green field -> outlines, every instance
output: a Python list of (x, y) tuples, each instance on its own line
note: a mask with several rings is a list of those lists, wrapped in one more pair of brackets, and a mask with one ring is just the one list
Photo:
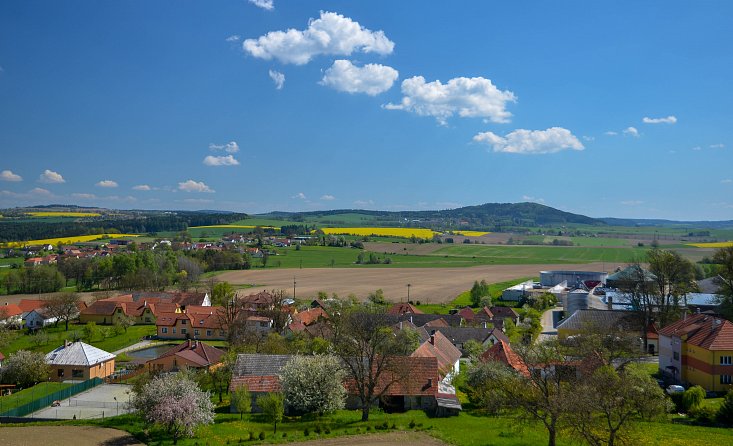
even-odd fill
[[(64, 328), (64, 324), (60, 322), (58, 327), (47, 326), (44, 330), (48, 335), (48, 342), (44, 344), (39, 345), (34, 342), (34, 335), (29, 335), (23, 330), (16, 331), (17, 337), (5, 348), (3, 352), (6, 356), (19, 350), (28, 350), (47, 353), (63, 344), (64, 340), (73, 340), (74, 338), (83, 334), (83, 325), (78, 325), (70, 324), (68, 333)], [(112, 336), (102, 340), (101, 336), (91, 342), (84, 340), (88, 343), (103, 350), (110, 352), (126, 347), (140, 341), (143, 336), (155, 334), (156, 330), (155, 325), (138, 325), (129, 327), (127, 331), (117, 336)], [(109, 326), (98, 326), (109, 328)]]
[(456, 245), (443, 247), (432, 254), (456, 257), (474, 257), (484, 259), (492, 259), (491, 263), (500, 264), (564, 263), (616, 262), (624, 263), (632, 261), (635, 257), (643, 255), (647, 250), (640, 248), (615, 248), (581, 247), (528, 246), (497, 246), (475, 245)]

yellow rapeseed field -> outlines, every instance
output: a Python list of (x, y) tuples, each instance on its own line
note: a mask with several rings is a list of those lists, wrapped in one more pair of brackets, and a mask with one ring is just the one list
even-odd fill
[(478, 237), (490, 234), (490, 232), (474, 231), (466, 230), (462, 230), (460, 231), (453, 231), (454, 234), (471, 237)]
[(692, 246), (700, 248), (720, 248), (729, 247), (733, 246), (733, 241), (729, 241), (725, 242), (720, 242), (700, 243), (696, 243), (688, 244), (688, 246)]
[(321, 228), (325, 234), (331, 234), (365, 236), (369, 236), (373, 235), (380, 236), (404, 237), (408, 238), (413, 235), (419, 238), (431, 238), (435, 235), (439, 235), (441, 234), (430, 229), (416, 228), (387, 228), (365, 227), (363, 228)]
[(110, 238), (139, 237), (135, 234), (94, 234), (96, 235), (75, 236), (54, 238), (46, 239), (32, 240), (20, 242), (11, 242), (0, 244), (0, 246), (9, 248), (18, 247), (22, 247), (28, 245), (40, 245), (49, 244), (53, 245), (64, 244), (72, 244), (82, 242), (94, 241), (99, 239)]
[(101, 215), (100, 213), (88, 212), (74, 212), (52, 211), (44, 211), (40, 212), (28, 212), (25, 214), (34, 217), (96, 217)]

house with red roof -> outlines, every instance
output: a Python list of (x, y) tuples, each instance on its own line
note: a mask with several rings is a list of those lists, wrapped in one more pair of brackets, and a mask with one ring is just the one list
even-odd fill
[(480, 361), (484, 362), (493, 361), (498, 361), (503, 363), (528, 378), (530, 374), (528, 367), (517, 353), (512, 350), (508, 342), (500, 340), (487, 350), (480, 356)]
[(166, 372), (177, 371), (183, 366), (196, 369), (210, 369), (220, 364), (225, 352), (200, 341), (194, 340), (189, 340), (171, 348), (158, 357), (154, 359), (147, 361), (146, 366), (150, 372)]
[(22, 324), (22, 320), (23, 310), (16, 304), (7, 304), (0, 306), (0, 326), (15, 327), (20, 327)]
[(435, 357), (438, 361), (439, 374), (444, 381), (449, 382), (453, 376), (456, 376), (460, 370), (460, 359), (462, 355), (461, 351), (453, 345), (453, 343), (440, 332), (437, 331), (430, 334), (429, 339), (422, 343), (410, 356), (413, 357)]
[(198, 308), (190, 307), (184, 310), (179, 308), (175, 312), (169, 313), (167, 312), (159, 314), (156, 320), (157, 335), (161, 339), (187, 339), (210, 340), (223, 340), (227, 339), (227, 331), (222, 325), (222, 317), (223, 307), (211, 306), (205, 311), (197, 312)]
[(725, 392), (733, 388), (733, 322), (708, 314), (695, 314), (659, 329), (659, 370), (676, 382), (691, 385), (699, 385), (708, 391)]
[(401, 315), (408, 314), (424, 314), (423, 312), (415, 307), (409, 303), (396, 303), (387, 310), (387, 314)]

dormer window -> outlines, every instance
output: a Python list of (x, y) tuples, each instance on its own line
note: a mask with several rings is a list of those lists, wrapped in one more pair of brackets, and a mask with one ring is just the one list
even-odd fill
[(181, 319), (181, 324), (183, 325), (187, 325), (187, 320), (183, 319), (182, 321)]

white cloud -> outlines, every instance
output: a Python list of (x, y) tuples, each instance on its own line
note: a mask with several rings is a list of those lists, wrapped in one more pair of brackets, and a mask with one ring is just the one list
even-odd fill
[(216, 192), (208, 186), (203, 182), (197, 182), (190, 179), (186, 181), (178, 183), (178, 189), (182, 191), (188, 192), (207, 193), (211, 193)]
[(241, 36), (239, 35), (231, 35), (226, 38), (225, 41), (230, 42), (237, 42), (241, 40)]
[(702, 149), (702, 147), (700, 146), (696, 146), (694, 147), (690, 150), (697, 151), (701, 151)]
[(14, 173), (10, 170), (3, 170), (0, 174), (0, 181), (17, 182), (22, 181), (22, 177), (21, 176)]
[(636, 206), (640, 205), (644, 203), (644, 201), (638, 200), (627, 200), (625, 201), (621, 201), (621, 204), (627, 206)]
[(335, 200), (335, 197), (333, 195), (327, 194), (325, 194), (321, 196), (320, 199), (326, 201), (331, 201)]
[(274, 0), (249, 0), (250, 3), (260, 8), (270, 11), (274, 9)]
[(300, 192), (291, 197), (291, 198), (296, 199), (300, 199), (305, 200), (307, 199), (306, 195), (302, 192)]
[(639, 133), (637, 129), (634, 127), (630, 126), (623, 130), (623, 134), (628, 135), (635, 137), (639, 137)]
[(721, 183), (724, 184), (728, 184), (733, 183), (733, 180), (731, 179), (725, 179), (721, 180)]
[(375, 64), (367, 64), (362, 67), (357, 67), (347, 60), (335, 60), (332, 66), (327, 69), (323, 78), (320, 82), (323, 85), (331, 87), (336, 90), (351, 93), (365, 93), (369, 95), (374, 96), (390, 89), (399, 75), (398, 71), (391, 67), (385, 65)]
[(422, 116), (434, 116), (442, 125), (449, 118), (455, 114), (461, 117), (478, 117), (499, 123), (508, 123), (512, 114), (506, 110), (506, 102), (516, 102), (516, 96), (510, 91), (501, 91), (488, 79), (481, 77), (468, 78), (462, 77), (451, 79), (444, 85), (438, 80), (426, 84), (424, 76), (416, 76), (402, 81), (401, 90), (404, 96), (400, 104), (386, 104), (384, 108), (411, 111)]
[(96, 195), (87, 193), (73, 193), (70, 195), (74, 198), (81, 199), (95, 199), (97, 198)]
[(611, 131), (604, 132), (604, 135), (611, 136), (617, 136), (618, 134), (618, 132), (612, 131)]
[(720, 149), (725, 148), (725, 145), (721, 143), (717, 143), (719, 144), (713, 144), (708, 147), (712, 148), (716, 148)]
[(29, 191), (30, 194), (35, 195), (39, 195), (48, 196), (52, 195), (50, 191), (46, 189), (40, 188), (37, 187)]
[(669, 116), (660, 118), (656, 118), (644, 117), (642, 120), (643, 123), (648, 124), (674, 124), (677, 122), (677, 118), (675, 116), (671, 115)]
[(43, 183), (53, 184), (56, 183), (65, 183), (65, 179), (58, 173), (47, 169), (39, 176), (39, 181)]
[(503, 137), (497, 135), (491, 132), (485, 132), (477, 134), (473, 137), (473, 141), (481, 143), (485, 143), (492, 146), (494, 152), (516, 153), (523, 154), (543, 154), (554, 153), (566, 150), (583, 150), (584, 146), (569, 130), (559, 127), (553, 127), (545, 130), (533, 130), (517, 129)]
[(528, 202), (543, 203), (546, 201), (542, 198), (539, 198), (526, 195), (522, 195), (522, 200)]
[(374, 201), (370, 199), (371, 200), (357, 200), (353, 202), (354, 205), (358, 207), (370, 207), (374, 206), (375, 202)]
[(275, 84), (275, 88), (279, 90), (283, 88), (285, 80), (285, 75), (282, 73), (275, 70), (269, 70), (268, 75), (269, 73), (269, 76)]
[(371, 31), (349, 18), (337, 13), (322, 11), (318, 19), (311, 19), (306, 30), (289, 29), (285, 31), (272, 31), (256, 39), (246, 39), (243, 43), (243, 50), (255, 57), (267, 60), (276, 59), (283, 63), (302, 65), (307, 63), (314, 57), (320, 55), (338, 55), (347, 56), (356, 51), (384, 55), (392, 53), (395, 44), (387, 38), (383, 31)]
[(221, 166), (235, 166), (240, 164), (232, 155), (222, 156), (209, 156), (204, 157), (203, 163), (204, 165), (216, 167)]
[(112, 180), (103, 180), (96, 183), (96, 186), (106, 188), (114, 188), (118, 187), (118, 183)]
[(137, 185), (132, 187), (133, 190), (142, 191), (148, 191), (152, 190), (151, 186), (147, 185), (148, 184), (145, 184), (141, 185)]
[(227, 153), (236, 153), (239, 151), (239, 147), (236, 141), (231, 141), (223, 145), (219, 145), (212, 143), (209, 144), (209, 150), (216, 151), (221, 150)]

